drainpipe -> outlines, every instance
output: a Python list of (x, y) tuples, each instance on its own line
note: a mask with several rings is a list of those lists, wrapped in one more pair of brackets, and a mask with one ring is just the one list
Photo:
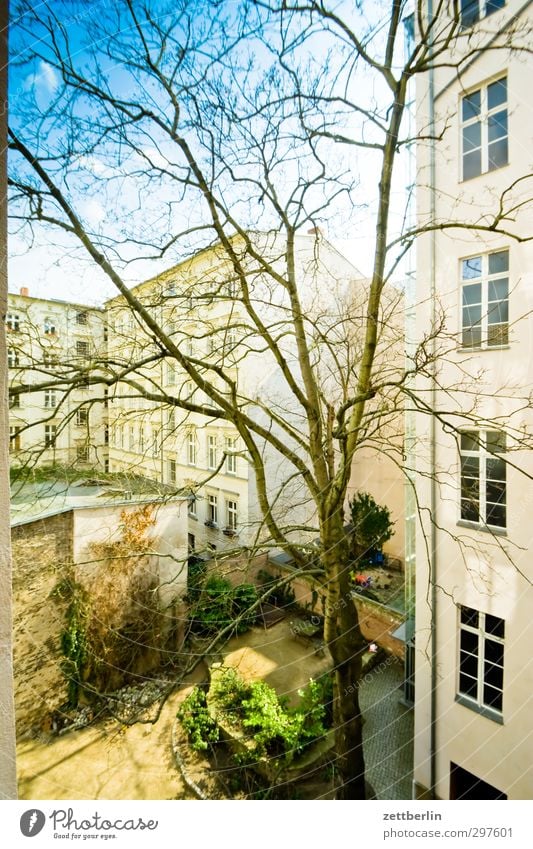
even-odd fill
[[(430, 717), (430, 794), (432, 799), (436, 798), (436, 728), (437, 648), (437, 533), (436, 526), (437, 504), (436, 469), (436, 417), (431, 414), (430, 427), (430, 518), (431, 516), (429, 578), (431, 582), (431, 694)], [(434, 223), (436, 213), (435, 190), (436, 181), (435, 144), (434, 138), (435, 134), (435, 89), (434, 70), (430, 63), (429, 74), (429, 100), (430, 172), (429, 176), (430, 198), (430, 221)], [(430, 233), (430, 293), (431, 327), (436, 326), (436, 230)], [(432, 353), (431, 386), (430, 391), (431, 411), (436, 410), (436, 338), (432, 334)], [(433, 22), (433, 0), (428, 0), (428, 23)], [(430, 32), (430, 40), (434, 36)]]

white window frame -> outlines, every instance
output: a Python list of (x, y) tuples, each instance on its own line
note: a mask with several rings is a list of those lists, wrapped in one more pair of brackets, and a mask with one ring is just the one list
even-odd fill
[(188, 515), (190, 518), (197, 519), (197, 499), (193, 494), (188, 501)]
[[(464, 429), (459, 434), (460, 473), (459, 490), (460, 512), (460, 521), (483, 528), (487, 527), (493, 531), (505, 532), (508, 521), (507, 511), (508, 489), (505, 458), (506, 450), (506, 441), (505, 432), (494, 430)], [(495, 472), (490, 471), (490, 464), (503, 464), (503, 476), (495, 477)], [(503, 521), (494, 522), (493, 520), (498, 512), (503, 512)], [(504, 494), (500, 499), (494, 501), (494, 496), (498, 489)], [(472, 511), (478, 514), (476, 519)], [(469, 488), (472, 495), (468, 495)], [(503, 511), (497, 509), (503, 507)]]
[[(461, 97), (459, 105), (459, 111), (461, 134), (461, 180), (467, 181), (503, 167), (509, 163), (509, 140), (510, 136), (508, 124), (509, 112), (509, 106), (507, 84), (507, 77), (505, 74), (472, 89)], [(507, 139), (506, 160), (491, 167), (489, 160), (489, 151), (490, 145), (504, 138)], [(489, 109), (488, 103), (490, 87), (502, 82), (504, 79), (506, 84), (506, 101)], [(489, 141), (489, 125), (494, 118), (505, 110), (507, 127), (505, 134)], [(465, 176), (465, 157), (479, 150), (480, 152), (480, 171)], [(478, 124), (480, 125), (480, 144), (466, 149), (464, 132)], [(479, 114), (469, 116), (465, 119), (464, 110), (469, 100), (479, 93), (480, 100)]]
[(53, 318), (47, 316), (44, 320), (44, 335), (56, 335), (56, 327), (55, 322)]
[(81, 408), (76, 411), (76, 426), (81, 427), (88, 425), (89, 416), (89, 412), (87, 408)]
[(44, 409), (54, 409), (58, 406), (57, 401), (57, 395), (56, 390), (52, 389), (45, 389), (44, 392)]
[[(498, 11), (506, 6), (506, 0), (460, 0), (459, 6), (459, 10), (461, 26), (464, 29), (470, 28), (482, 19), (491, 15)], [(498, 5), (493, 4), (498, 1)]]
[(51, 424), (46, 424), (44, 428), (44, 448), (55, 448), (56, 444), (57, 436), (57, 425)]
[(210, 470), (216, 470), (217, 466), (218, 454), (217, 437), (214, 435), (207, 435), (207, 468)]
[(10, 347), (7, 352), (8, 368), (17, 368), (20, 363), (19, 352), (16, 348)]
[(175, 484), (177, 481), (177, 463), (175, 459), (168, 459), (168, 472), (169, 482)]
[[(461, 296), (461, 338), (460, 347), (466, 350), (492, 350), (509, 346), (509, 263), (510, 253), (507, 247), (498, 250), (461, 259), (460, 264)], [(490, 272), (491, 261), (501, 256), (503, 264), (508, 266), (504, 270)], [(482, 300), (474, 301), (470, 295), (470, 303), (466, 303), (468, 290), (473, 291), (474, 286), (479, 286)], [(480, 307), (480, 321), (468, 324), (468, 311), (476, 309)], [(506, 283), (506, 292), (504, 297), (495, 298), (494, 294), (497, 284)], [(469, 331), (472, 337), (479, 331), (479, 339), (469, 343), (465, 336)], [(501, 312), (507, 312), (507, 321), (493, 321), (492, 319), (500, 317)]]
[(218, 496), (214, 494), (208, 494), (207, 499), (207, 519), (206, 521), (212, 524), (216, 527), (218, 527)]
[[(236, 454), (226, 454), (226, 474), (231, 475), (237, 475), (237, 458)], [(237, 447), (237, 437), (226, 437), (226, 449), (229, 451), (235, 451)]]
[(167, 363), (167, 370), (166, 379), (167, 385), (172, 386), (176, 386), (176, 368), (175, 363)]
[(15, 332), (20, 332), (20, 314), (11, 312), (8, 312), (6, 316), (6, 326), (10, 331)]
[(235, 532), (237, 531), (238, 521), (238, 501), (231, 499), (226, 499), (226, 528), (228, 531)]
[(9, 426), (9, 450), (15, 452), (21, 450), (21, 428), (17, 426)]
[[(458, 605), (456, 701), (481, 713), (489, 718), (500, 720), (503, 714), (504, 678), (505, 672), (505, 620), (501, 618), (464, 605)], [(475, 635), (477, 639), (477, 659), (475, 652), (468, 651), (469, 646), (462, 639), (462, 633)], [(487, 674), (500, 674), (495, 671), (501, 669), (501, 685), (495, 683), (494, 679), (489, 683)], [(493, 696), (499, 693), (501, 704), (490, 703), (487, 690), (489, 686)], [(465, 621), (461, 621), (463, 612), (465, 619), (477, 615), (477, 625), (472, 625)], [(496, 659), (495, 646), (501, 646), (501, 663)], [(503, 632), (502, 637), (495, 632), (496, 627)], [(476, 695), (469, 691), (475, 683)], [(471, 682), (471, 687), (466, 686)]]
[(193, 466), (197, 466), (197, 436), (195, 430), (191, 430), (187, 435), (187, 461), (188, 465)]

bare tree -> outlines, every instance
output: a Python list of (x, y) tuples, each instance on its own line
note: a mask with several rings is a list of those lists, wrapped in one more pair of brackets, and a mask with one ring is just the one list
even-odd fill
[[(508, 218), (525, 200), (509, 185), (483, 220), (438, 219), (428, 214), (421, 225), (395, 225), (395, 171), (408, 144), (445, 140), (447, 128), (422, 127), (413, 138), (406, 122), (410, 81), (440, 66), (451, 66), (457, 74), (482, 50), (525, 50), (529, 32), (519, 18), (503, 31), (482, 30), (470, 42), (457, 10), (440, 1), (429, 16), (425, 3), (418, 3), (409, 24), (418, 34), (405, 49), (403, 1), (345, 11), (320, 2), (156, 3), (141, 6), (131, 0), (118, 0), (92, 17), (82, 5), (65, 2), (33, 9), (30, 2), (20, 2), (15, 47), (22, 68), (15, 115), (10, 128), (12, 215), (35, 234), (61, 231), (103, 272), (119, 293), (107, 311), (114, 316), (110, 351), (91, 363), (89, 382), (143, 399), (159, 412), (177, 410), (181, 417), (169, 429), (203, 421), (232, 423), (253, 471), (261, 513), (260, 540), (281, 546), (303, 567), (307, 561), (302, 524), (278, 505), (280, 490), (271, 473), (276, 457), (290, 470), (281, 488), (312, 505), (327, 590), (325, 635), (335, 668), (335, 719), (340, 798), (365, 798), (364, 765), (358, 686), (364, 642), (351, 592), (343, 511), (354, 458), (368, 443), (381, 449), (401, 466), (401, 447), (387, 440), (391, 420), (408, 403), (432, 416), (424, 381), (454, 342), (435, 321), (404, 365), (389, 362), (390, 343), (401, 344), (391, 317), (401, 301), (392, 283), (410, 246), (420, 233), (458, 228), (519, 236)], [(319, 225), (346, 230), (357, 226), (360, 191), (352, 166), (365, 153), (360, 170), (375, 169), (372, 182), (374, 238), (371, 275), (355, 292), (346, 267), (339, 273), (327, 267), (334, 252), (317, 229)], [(138, 287), (131, 286), (139, 260), (175, 260), (200, 249), (205, 252)], [(261, 361), (261, 370), (275, 377), (264, 397), (241, 374)], [(63, 372), (32, 384), (32, 393), (56, 386), (68, 393), (73, 377)], [(22, 84), (28, 71), (46, 78), (47, 92)], [(218, 320), (199, 307), (220, 305)], [(162, 371), (171, 367), (179, 378), (165, 381)], [(99, 203), (98, 223), (86, 211)]]

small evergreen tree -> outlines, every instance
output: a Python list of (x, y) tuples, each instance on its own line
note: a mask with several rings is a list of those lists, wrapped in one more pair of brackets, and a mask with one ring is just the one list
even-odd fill
[(363, 492), (357, 492), (349, 502), (351, 523), (353, 527), (351, 537), (351, 548), (354, 558), (360, 558), (371, 551), (376, 549), (381, 550), (384, 543), (390, 539), (394, 532), (389, 509), (385, 506), (379, 505), (369, 493)]

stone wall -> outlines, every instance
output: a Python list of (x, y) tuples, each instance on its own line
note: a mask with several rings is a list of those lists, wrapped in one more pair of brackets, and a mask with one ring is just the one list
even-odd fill
[(66, 699), (66, 688), (60, 665), (62, 658), (59, 646), (59, 637), (63, 626), (66, 603), (53, 591), (66, 574), (72, 545), (72, 512), (65, 512), (47, 518), (18, 525), (12, 528), (15, 698), (17, 737), (24, 737), (37, 732), (49, 722), (49, 715)]

